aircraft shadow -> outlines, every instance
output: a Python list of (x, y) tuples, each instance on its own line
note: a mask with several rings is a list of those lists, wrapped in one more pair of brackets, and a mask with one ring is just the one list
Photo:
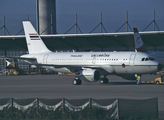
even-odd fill
[(108, 82), (110, 83), (106, 84), (107, 85), (136, 85), (136, 82)]

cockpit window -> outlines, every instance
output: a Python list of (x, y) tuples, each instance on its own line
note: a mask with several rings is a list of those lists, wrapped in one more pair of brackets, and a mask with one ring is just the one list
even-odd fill
[(149, 58), (151, 61), (155, 61), (155, 59), (153, 58)]
[(141, 61), (150, 61), (148, 60), (152, 61), (155, 61), (155, 59), (150, 57), (151, 58), (142, 58)]
[(149, 59), (150, 58), (146, 58), (145, 61), (148, 61)]
[(144, 61), (146, 59), (144, 58), (143, 57), (141, 61)]

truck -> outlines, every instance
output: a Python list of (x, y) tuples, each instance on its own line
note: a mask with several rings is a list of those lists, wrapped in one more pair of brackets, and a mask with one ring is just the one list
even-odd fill
[[(155, 79), (155, 83), (159, 85), (160, 84), (164, 84), (164, 79), (161, 80), (161, 77), (159, 77)], [(164, 76), (163, 75), (163, 77), (164, 77)]]
[[(159, 85), (163, 84), (164, 86), (164, 76), (163, 77), (159, 77), (154, 79), (156, 80), (148, 81), (141, 81), (141, 84), (155, 84)], [(162, 81), (161, 79), (162, 78)]]

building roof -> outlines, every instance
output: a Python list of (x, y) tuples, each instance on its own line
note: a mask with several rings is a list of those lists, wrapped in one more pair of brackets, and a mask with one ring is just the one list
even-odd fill
[[(127, 50), (134, 49), (134, 39), (133, 32), (122, 32), (120, 33), (106, 33), (78, 34), (67, 34), (47, 35), (40, 35), (43, 40), (48, 48), (51, 50), (69, 50), (73, 49), (78, 51), (79, 50), (81, 49), (86, 50), (96, 50), (94, 49), (102, 50), (106, 49), (117, 50), (123, 49)], [(25, 36), (23, 35), (18, 35), (14, 36), (0, 36), (0, 50), (15, 51), (23, 50), (27, 50), (26, 42), (25, 40)], [(155, 49), (163, 47), (164, 49), (164, 31), (153, 31), (149, 32), (140, 32), (140, 34), (145, 45), (145, 47), (150, 47), (154, 49), (155, 51)]]

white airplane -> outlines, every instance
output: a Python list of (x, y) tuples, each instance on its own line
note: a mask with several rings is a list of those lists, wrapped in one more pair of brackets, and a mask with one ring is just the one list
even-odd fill
[[(152, 56), (159, 62), (164, 66), (164, 52), (152, 52), (148, 51), (145, 47), (142, 39), (139, 33), (137, 28), (133, 28), (134, 34), (134, 38), (135, 48), (137, 52), (145, 52), (151, 55)], [(146, 61), (148, 59), (143, 59), (143, 61)]]
[[(63, 53), (57, 52), (53, 52), (49, 50), (43, 42), (41, 38), (36, 31), (32, 25), (29, 21), (24, 21), (23, 24), (25, 34), (26, 38), (27, 46), (29, 54), (23, 55), (18, 58), (14, 58), (17, 59), (21, 59), (33, 65), (40, 66), (40, 67), (50, 69), (57, 72), (68, 73), (76, 73), (75, 78), (73, 81), (73, 85), (79, 85), (83, 82), (81, 80), (92, 82), (100, 81), (100, 83), (108, 83), (108, 79), (105, 77), (108, 75), (117, 75), (122, 77), (126, 79), (136, 79), (134, 75), (139, 75), (143, 74), (154, 73), (161, 70), (162, 69), (162, 65), (151, 56), (149, 54), (140, 52), (68, 52), (61, 52)], [(146, 61), (142, 61), (143, 58), (148, 59), (150, 59)], [(102, 79), (101, 76), (105, 76)]]

